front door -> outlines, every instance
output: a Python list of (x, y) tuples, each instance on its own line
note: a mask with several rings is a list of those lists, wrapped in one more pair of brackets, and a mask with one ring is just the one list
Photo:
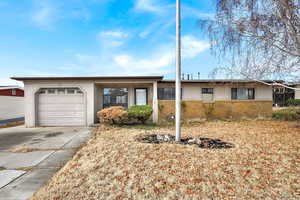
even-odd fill
[(135, 104), (138, 105), (147, 105), (147, 88), (136, 88), (135, 91)]

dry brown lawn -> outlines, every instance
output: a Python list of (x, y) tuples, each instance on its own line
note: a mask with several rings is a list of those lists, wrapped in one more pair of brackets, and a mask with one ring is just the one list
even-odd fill
[(52, 179), (49, 183), (38, 191), (32, 199), (72, 200), (91, 199), (225, 199), (300, 199), (300, 128), (296, 128), (295, 123), (272, 121), (251, 121), (249, 122), (208, 122), (194, 126), (184, 126), (183, 131), (183, 137), (202, 137), (217, 138), (234, 144), (236, 148), (226, 149), (202, 149), (196, 146), (172, 144), (146, 144), (138, 142), (134, 139), (142, 134), (165, 133), (174, 133), (173, 128), (159, 127), (148, 130), (139, 128), (117, 127), (113, 128), (101, 127), (96, 129), (93, 137)]
[(24, 125), (24, 122), (12, 122), (10, 123), (4, 124), (0, 124), (0, 129), (3, 128), (15, 127), (16, 126)]

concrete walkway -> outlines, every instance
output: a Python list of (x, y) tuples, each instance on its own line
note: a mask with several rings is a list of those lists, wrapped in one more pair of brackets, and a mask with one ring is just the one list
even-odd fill
[[(86, 141), (90, 134), (90, 128), (68, 128), (64, 127), (60, 128), (35, 128), (13, 127), (15, 128), (0, 129), (0, 200), (25, 200), (29, 198), (42, 186), (47, 183), (54, 173), (58, 170), (69, 160), (70, 160), (82, 143)], [(14, 153), (7, 151), (21, 146), (25, 146), (37, 150), (25, 153)]]

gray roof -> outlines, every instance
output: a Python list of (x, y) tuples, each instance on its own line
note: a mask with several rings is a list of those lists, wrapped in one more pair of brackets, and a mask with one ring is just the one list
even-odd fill
[(145, 79), (162, 80), (163, 78), (163, 76), (68, 76), (66, 77), (11, 77), (11, 79), (22, 81), (23, 80), (99, 80), (116, 79)]
[(0, 90), (4, 90), (13, 89), (18, 89), (23, 90), (23, 88), (19, 86), (16, 86), (13, 85), (9, 86), (0, 86)]
[[(255, 80), (237, 79), (200, 79), (198, 80), (182, 80), (183, 83), (252, 83), (261, 82), (272, 83), (276, 82), (279, 83), (283, 83), (283, 81), (281, 80), (261, 80), (257, 81)], [(170, 83), (175, 82), (175, 80), (162, 80), (161, 83)]]
[[(119, 79), (138, 79), (153, 80), (157, 80), (161, 83), (171, 83), (176, 81), (174, 80), (163, 80), (163, 76), (75, 76), (55, 77), (41, 77), (35, 76), (37, 77), (11, 77), (11, 79), (18, 80), (18, 81), (31, 80), (98, 80)], [(279, 80), (260, 80), (260, 81), (241, 79), (202, 79), (198, 80), (182, 80), (183, 83), (254, 83), (259, 82), (274, 83), (274, 81), (278, 83), (282, 83), (285, 81)]]

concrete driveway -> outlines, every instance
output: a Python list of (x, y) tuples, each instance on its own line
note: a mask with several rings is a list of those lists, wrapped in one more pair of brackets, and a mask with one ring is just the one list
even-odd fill
[[(89, 136), (90, 132), (89, 128), (68, 127), (38, 128), (26, 128), (22, 126), (17, 127), (0, 129), (0, 199), (11, 200), (24, 200), (30, 197), (43, 185), (52, 177), (54, 173), (64, 165), (74, 154), (83, 142), (85, 142)], [(23, 153), (14, 153), (9, 151), (19, 147), (26, 147), (34, 151)]]

